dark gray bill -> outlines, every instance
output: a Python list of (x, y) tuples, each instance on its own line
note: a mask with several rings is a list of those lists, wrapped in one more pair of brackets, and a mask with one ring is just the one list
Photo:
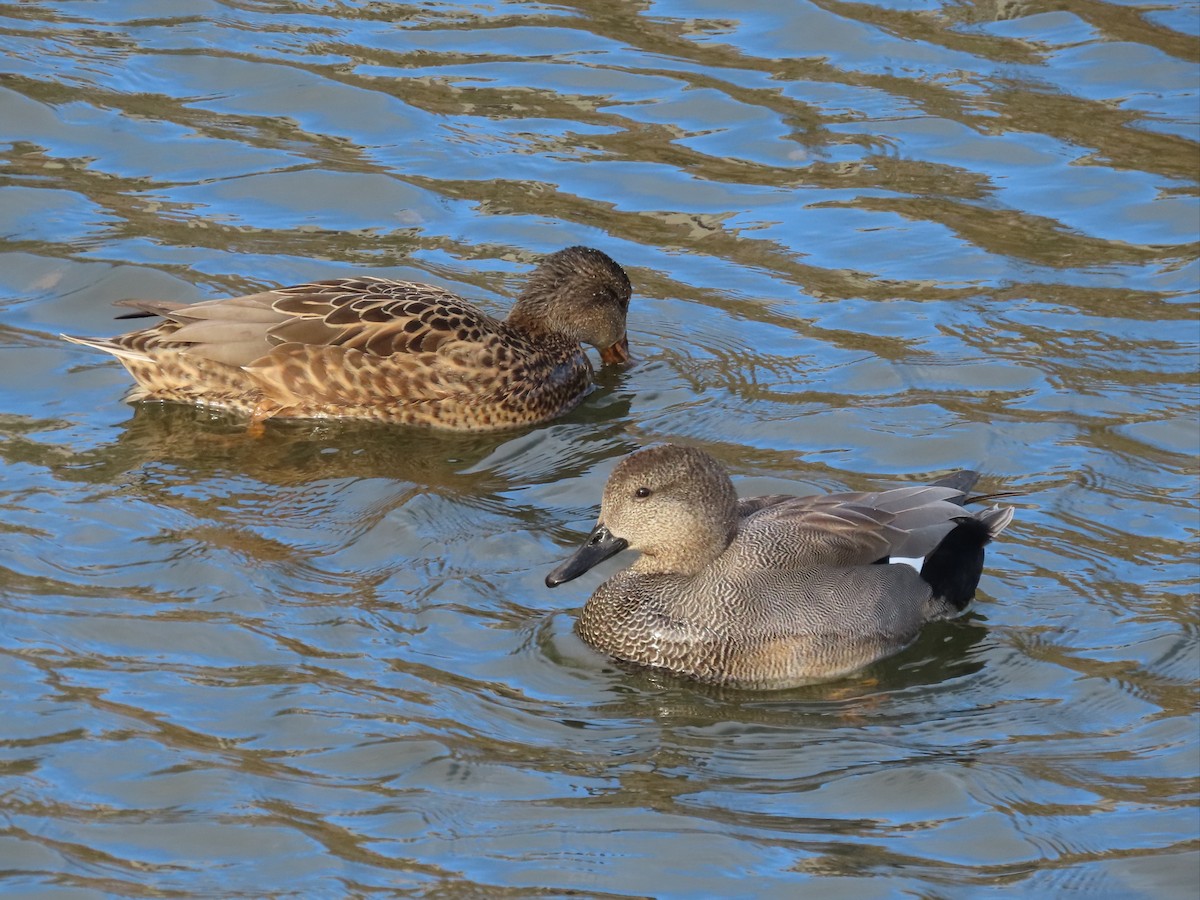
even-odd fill
[(599, 524), (591, 533), (586, 541), (569, 559), (546, 576), (545, 583), (551, 588), (571, 580), (583, 574), (599, 563), (615, 555), (628, 547), (628, 542), (624, 539), (614, 537), (603, 524)]

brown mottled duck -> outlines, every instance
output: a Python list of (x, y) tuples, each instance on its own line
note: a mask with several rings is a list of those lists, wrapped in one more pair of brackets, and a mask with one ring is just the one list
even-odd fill
[(581, 344), (596, 346), (604, 364), (628, 361), (626, 316), (632, 288), (623, 268), (601, 251), (576, 245), (549, 255), (536, 267), (505, 320), (497, 319), (450, 292), (431, 285), (369, 277), (337, 279), (268, 290), (245, 296), (188, 304), (155, 300), (122, 301), (144, 314), (164, 317), (157, 325), (106, 340), (65, 336), (67, 340), (114, 354), (138, 383), (127, 399), (169, 401), (213, 406), (250, 416), (253, 424), (272, 418), (346, 417), (465, 431), (484, 431), (546, 422), (578, 405), (592, 383), (593, 369)]

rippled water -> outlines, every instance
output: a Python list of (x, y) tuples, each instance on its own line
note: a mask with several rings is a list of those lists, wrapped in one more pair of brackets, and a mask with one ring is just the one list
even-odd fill
[[(967, 897), (1007, 888), (1022, 895), (1193, 896), (1200, 874), (1197, 733), (1197, 233), (1197, 20), (1195, 3), (1010, 2), (472, 3), (63, 1), (0, 3), (0, 697), (0, 890), (12, 895), (243, 896), (477, 895)], [(574, 638), (570, 626), (597, 575), (549, 593), (541, 579), (590, 525), (607, 471), (631, 448), (666, 437), (706, 446), (729, 465), (743, 494), (889, 485), (968, 465), (989, 472), (988, 487), (1023, 491), (1015, 524), (991, 550), (979, 600), (968, 618), (929, 627), (917, 645), (853, 679), (781, 693), (723, 693), (612, 666)], [(194, 410), (121, 404), (129, 379), (115, 361), (60, 342), (57, 333), (115, 334), (111, 300), (132, 296), (190, 300), (357, 271), (431, 281), (503, 310), (538, 256), (575, 242), (599, 246), (625, 265), (636, 287), (630, 330), (638, 365), (606, 374), (582, 407), (551, 427), (479, 438), (345, 424), (274, 424), (256, 441), (234, 422)]]

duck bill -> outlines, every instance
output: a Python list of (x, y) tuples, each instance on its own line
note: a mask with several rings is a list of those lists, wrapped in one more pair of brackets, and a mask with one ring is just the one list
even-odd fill
[(631, 358), (629, 351), (628, 338), (627, 334), (622, 336), (620, 340), (608, 347), (600, 350), (600, 356), (602, 363), (606, 365), (623, 364), (629, 362)]
[(628, 543), (625, 539), (614, 537), (605, 525), (599, 524), (591, 533), (586, 541), (569, 559), (546, 576), (545, 582), (547, 586), (552, 588), (558, 585), (577, 578), (601, 562), (615, 555), (628, 547)]

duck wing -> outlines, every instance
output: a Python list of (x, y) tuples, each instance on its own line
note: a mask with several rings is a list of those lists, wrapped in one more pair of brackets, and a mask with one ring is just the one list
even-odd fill
[(249, 365), (280, 345), (296, 343), (315, 347), (332, 346), (352, 348), (377, 357), (437, 350), (442, 344), (456, 340), (477, 340), (500, 329), (502, 323), (449, 292), (429, 285), (376, 278), (347, 278), (308, 283), (244, 296), (180, 306), (137, 301), (136, 308), (164, 315), (168, 320), (161, 326), (163, 343), (184, 345), (187, 352), (235, 365)]
[(162, 349), (199, 356), (247, 370), (267, 396), (285, 406), (301, 400), (342, 404), (369, 403), (384, 395), (400, 401), (438, 400), (455, 393), (471, 392), (475, 398), (485, 400), (499, 369), (511, 361), (516, 338), (503, 323), (449, 292), (430, 285), (366, 277), (328, 280), (275, 289), (245, 296), (184, 305), (144, 301), (126, 303), (146, 313), (163, 315), (167, 320), (154, 328), (113, 340), (135, 339), (140, 350)]
[[(809, 568), (815, 566), (850, 566), (870, 564), (893, 557), (920, 557), (926, 555), (966, 512), (960, 505), (969, 486), (964, 478), (960, 484), (905, 487), (875, 492), (852, 492), (806, 497), (775, 496), (750, 499), (739, 504), (742, 515), (738, 533), (739, 546), (767, 568)], [(994, 517), (989, 522), (996, 534), (1007, 522)]]

